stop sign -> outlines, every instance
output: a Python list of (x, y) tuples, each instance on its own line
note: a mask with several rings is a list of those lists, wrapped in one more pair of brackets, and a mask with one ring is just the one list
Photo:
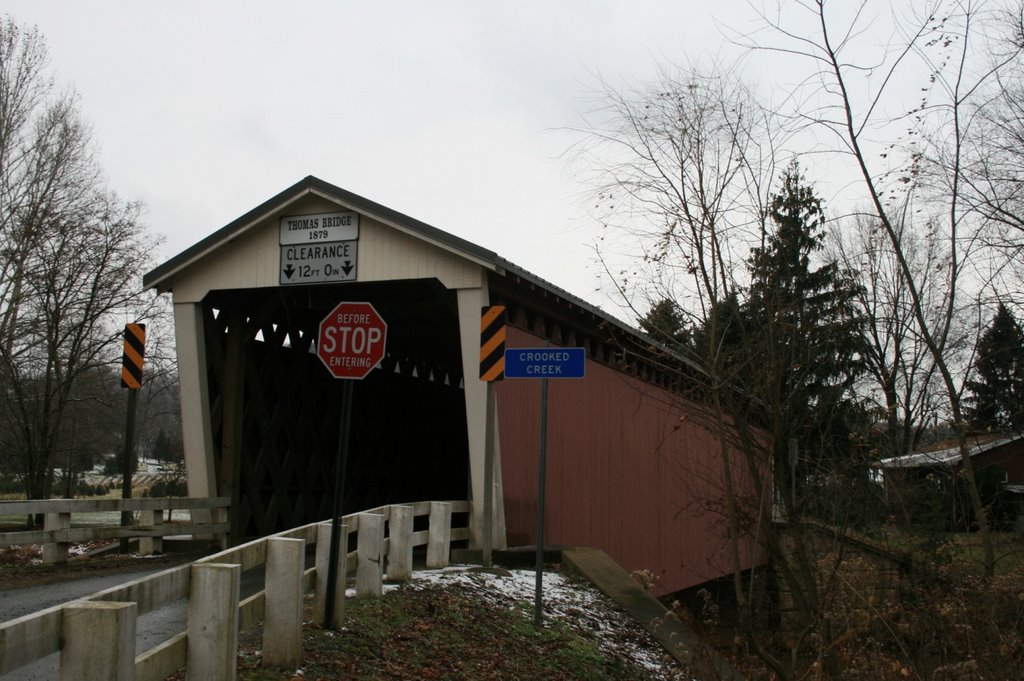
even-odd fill
[(387, 325), (371, 304), (367, 302), (341, 302), (320, 322), (317, 346), (317, 355), (334, 378), (359, 380), (365, 377), (384, 359)]

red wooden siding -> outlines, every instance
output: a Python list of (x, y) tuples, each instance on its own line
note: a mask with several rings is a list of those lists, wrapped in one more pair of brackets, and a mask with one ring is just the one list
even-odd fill
[[(721, 511), (721, 455), (716, 436), (699, 422), (696, 411), (677, 396), (588, 359), (585, 380), (563, 379), (549, 381), (546, 544), (589, 546), (603, 549), (628, 571), (648, 569), (660, 579), (656, 592), (660, 595), (731, 574), (733, 567), (726, 538), (726, 523)], [(534, 544), (539, 443), (541, 381), (508, 379), (497, 385), (504, 498), (509, 545)], [(520, 329), (509, 328), (509, 347), (541, 347), (544, 342)], [(760, 562), (760, 552), (748, 543), (740, 552), (743, 569)]]
[(973, 460), (975, 469), (979, 470), (988, 467), (995, 467), (1007, 473), (1007, 483), (1014, 485), (1024, 484), (1024, 440), (1018, 439), (999, 447), (977, 455)]

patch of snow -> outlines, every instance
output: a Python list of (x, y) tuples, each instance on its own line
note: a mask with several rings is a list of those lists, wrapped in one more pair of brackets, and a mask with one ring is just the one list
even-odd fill
[[(614, 603), (589, 583), (570, 580), (559, 573), (544, 571), (542, 586), (543, 620), (557, 620), (587, 636), (594, 638), (603, 654), (628, 660), (655, 679), (688, 679), (676, 665), (665, 665), (666, 653), (642, 628)], [(418, 589), (433, 585), (446, 586), (456, 585), (470, 590), (481, 600), (499, 607), (533, 609), (536, 589), (536, 572), (525, 569), (509, 570), (510, 576), (472, 569), (464, 565), (454, 565), (443, 569), (415, 571), (411, 582), (404, 584), (405, 588)], [(385, 584), (385, 594), (401, 586), (397, 584)], [(354, 589), (349, 589), (346, 594), (354, 596)]]

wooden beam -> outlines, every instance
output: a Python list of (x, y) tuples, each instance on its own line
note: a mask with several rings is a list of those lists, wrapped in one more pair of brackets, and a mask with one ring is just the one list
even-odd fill
[(218, 493), (231, 498), (231, 529), (228, 536), (229, 545), (237, 543), (240, 531), (239, 510), (241, 471), (242, 441), (244, 430), (244, 399), (247, 329), (241, 313), (238, 309), (233, 309), (228, 313), (227, 346), (224, 383), (222, 395), (224, 415)]

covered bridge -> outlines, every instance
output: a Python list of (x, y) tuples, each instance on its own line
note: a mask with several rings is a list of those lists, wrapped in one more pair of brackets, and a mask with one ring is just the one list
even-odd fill
[[(341, 301), (369, 301), (387, 324), (386, 354), (377, 368), (355, 384), (344, 513), (388, 503), (435, 499), (471, 499), (473, 544), (482, 539), (487, 384), (479, 379), (481, 308), (497, 303), (508, 307), (509, 347), (570, 346), (586, 348), (586, 378), (550, 382), (546, 543), (601, 547), (629, 570), (648, 569), (660, 578), (658, 592), (675, 591), (732, 573), (721, 508), (721, 446), (702, 411), (700, 371), (676, 357), (670, 360), (634, 329), (482, 247), (310, 176), (290, 187), (146, 274), (143, 285), (173, 295), (188, 487), (191, 496), (230, 496), (233, 539), (260, 535), (330, 517), (343, 382), (331, 378), (316, 353), (318, 324)], [(535, 524), (540, 392), (537, 380), (504, 380), (496, 386), (494, 534), (496, 547), (533, 543)], [(760, 554), (752, 544), (740, 545), (741, 568), (751, 568)]]

